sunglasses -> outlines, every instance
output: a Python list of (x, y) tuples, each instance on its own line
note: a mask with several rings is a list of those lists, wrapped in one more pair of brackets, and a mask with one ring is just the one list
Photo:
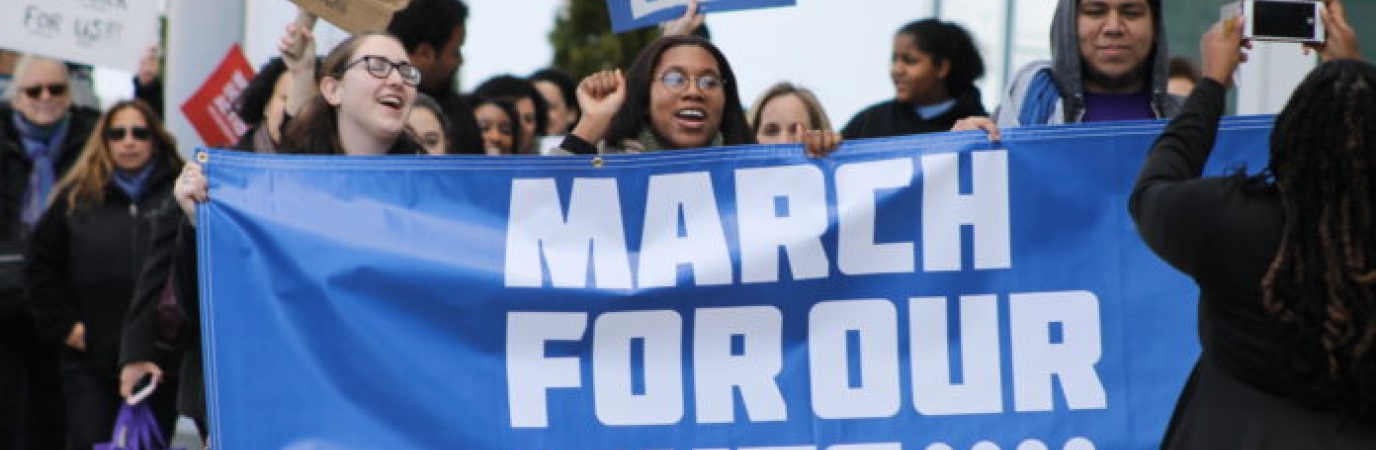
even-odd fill
[(58, 84), (43, 84), (22, 88), (24, 94), (31, 99), (39, 99), (45, 89), (52, 97), (59, 97), (66, 94), (68, 86), (65, 84), (60, 83)]
[(146, 127), (118, 127), (107, 129), (104, 134), (105, 138), (110, 141), (119, 141), (124, 139), (128, 136), (132, 136), (134, 140), (145, 141), (150, 138), (150, 130)]

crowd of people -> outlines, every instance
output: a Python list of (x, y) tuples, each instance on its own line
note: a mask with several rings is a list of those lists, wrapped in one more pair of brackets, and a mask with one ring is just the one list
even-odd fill
[[(354, 155), (407, 154), (590, 154), (648, 152), (754, 144), (799, 144), (809, 156), (825, 157), (844, 140), (980, 129), (999, 140), (1000, 130), (1017, 126), (1143, 119), (1174, 119), (1151, 153), (1132, 198), (1132, 212), (1147, 243), (1201, 285), (1200, 322), (1204, 350), (1164, 441), (1168, 448), (1239, 448), (1258, 443), (1294, 443), (1274, 448), (1369, 448), (1376, 445), (1376, 271), (1376, 241), (1363, 236), (1376, 220), (1376, 185), (1368, 183), (1376, 127), (1376, 70), (1362, 59), (1340, 0), (1327, 0), (1328, 42), (1316, 47), (1325, 61), (1301, 86), (1274, 129), (1270, 168), (1265, 174), (1198, 181), (1222, 111), (1222, 97), (1246, 45), (1235, 22), (1225, 21), (1203, 37), (1203, 73), (1168, 54), (1161, 0), (1060, 0), (1051, 26), (1052, 59), (1020, 69), (990, 114), (974, 82), (984, 75), (984, 61), (969, 33), (958, 25), (933, 19), (915, 20), (894, 32), (890, 70), (895, 96), (863, 110), (836, 131), (815, 92), (782, 80), (745, 107), (733, 67), (717, 44), (692, 32), (703, 22), (695, 3), (626, 68), (599, 72), (577, 81), (557, 69), (489, 79), (467, 94), (454, 91), (453, 79), (463, 60), (468, 8), (461, 0), (411, 0), (385, 31), (355, 34), (318, 59), (311, 30), (289, 24), (278, 46), (280, 55), (264, 65), (238, 99), (237, 112), (249, 127), (234, 148), (263, 153)], [(161, 90), (153, 54), (135, 78), (137, 99), (115, 103), (102, 113), (74, 102), (76, 84), (66, 63), (27, 54), (14, 63), (7, 101), (0, 104), (0, 448), (87, 448), (110, 437), (118, 404), (148, 378), (160, 386), (148, 400), (167, 436), (178, 414), (192, 418), (207, 438), (194, 237), (195, 205), (210, 196), (200, 166), (182, 160), (161, 119)]]

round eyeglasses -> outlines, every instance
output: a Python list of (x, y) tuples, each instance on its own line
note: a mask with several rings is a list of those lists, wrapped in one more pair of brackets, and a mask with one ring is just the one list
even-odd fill
[(368, 55), (349, 63), (339, 70), (337, 76), (342, 74), (358, 64), (363, 63), (366, 72), (375, 77), (381, 79), (386, 79), (394, 68), (400, 76), (403, 82), (410, 86), (418, 86), (421, 80), (420, 70), (408, 62), (393, 62), (382, 56)]
[(694, 77), (690, 76), (679, 70), (669, 70), (660, 75), (659, 79), (670, 91), (679, 92), (685, 91), (692, 80), (699, 89), (704, 92), (712, 91), (721, 87), (725, 81), (715, 74), (705, 74)]

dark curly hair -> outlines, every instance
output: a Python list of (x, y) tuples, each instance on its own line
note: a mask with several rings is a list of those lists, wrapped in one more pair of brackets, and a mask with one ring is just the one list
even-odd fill
[(1277, 254), (1263, 280), (1264, 307), (1288, 329), (1302, 350), (1292, 365), (1316, 381), (1336, 384), (1359, 395), (1345, 401), (1368, 405), (1376, 404), (1376, 362), (1372, 349), (1376, 341), (1376, 226), (1376, 66), (1351, 59), (1321, 64), (1298, 86), (1278, 118), (1271, 135), (1270, 172), (1284, 212), (1283, 236)]

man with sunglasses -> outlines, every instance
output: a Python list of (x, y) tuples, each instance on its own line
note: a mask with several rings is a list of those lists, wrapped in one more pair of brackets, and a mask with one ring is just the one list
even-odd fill
[(99, 116), (97, 111), (73, 105), (67, 68), (62, 62), (34, 56), (24, 56), (16, 63), (6, 104), (0, 104), (0, 448), (61, 448), (64, 435), (57, 361), (60, 342), (42, 342), (38, 337), (20, 287), (24, 249), (29, 231), (45, 208), (53, 187), (77, 159)]

